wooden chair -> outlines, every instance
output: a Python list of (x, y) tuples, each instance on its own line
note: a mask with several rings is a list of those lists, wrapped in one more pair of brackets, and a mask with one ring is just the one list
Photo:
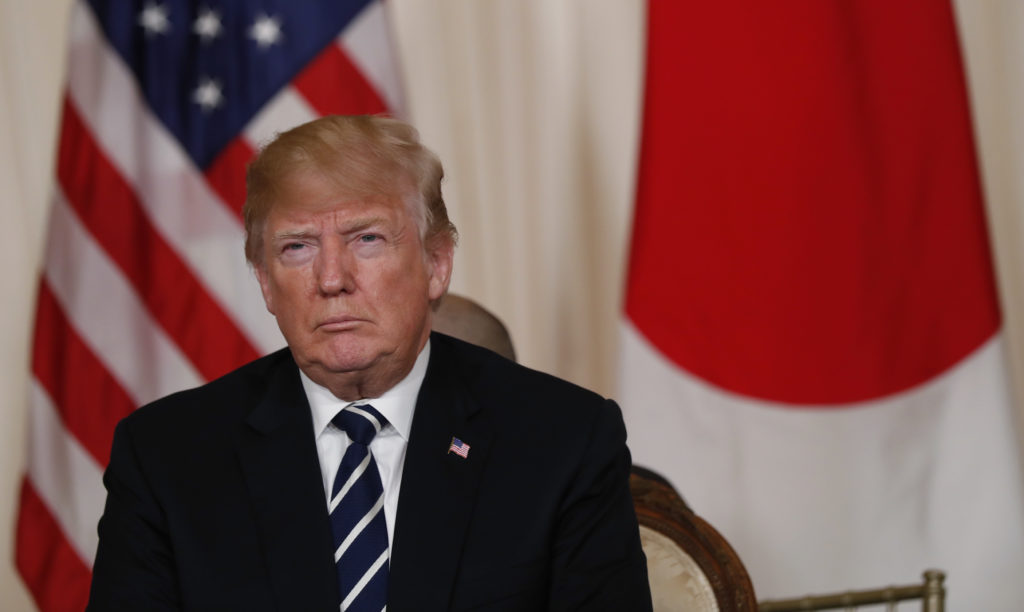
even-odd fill
[(923, 573), (923, 583), (909, 586), (892, 586), (880, 589), (853, 591), (781, 600), (765, 600), (760, 603), (760, 612), (795, 612), (840, 609), (851, 610), (861, 606), (870, 606), (885, 605), (887, 610), (895, 612), (897, 602), (917, 600), (921, 601), (923, 612), (943, 612), (945, 600), (944, 573), (938, 570), (928, 570)]
[(640, 527), (640, 534), (647, 561), (655, 612), (755, 612), (757, 605), (751, 581), (740, 559), (725, 539), (709, 524), (694, 513), (666, 480), (649, 470), (635, 466), (629, 482)]

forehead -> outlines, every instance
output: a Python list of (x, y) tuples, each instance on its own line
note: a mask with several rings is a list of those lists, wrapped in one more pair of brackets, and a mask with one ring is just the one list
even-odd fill
[(270, 203), (267, 219), (270, 223), (307, 218), (342, 218), (366, 216), (384, 216), (398, 220), (403, 220), (411, 217), (411, 208), (407, 204), (409, 199), (398, 192), (388, 193), (372, 190), (349, 189), (339, 181), (314, 171), (294, 172), (283, 179), (277, 185)]
[(318, 204), (314, 206), (295, 204), (274, 207), (268, 216), (264, 234), (272, 237), (284, 233), (320, 229), (330, 231), (351, 231), (373, 227), (387, 228), (394, 231), (401, 231), (407, 227), (415, 227), (415, 222), (404, 204), (400, 200), (390, 199), (362, 200), (357, 199), (342, 199), (330, 204)]

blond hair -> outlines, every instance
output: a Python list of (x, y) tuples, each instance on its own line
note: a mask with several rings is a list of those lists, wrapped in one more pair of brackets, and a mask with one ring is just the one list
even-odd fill
[(248, 262), (257, 266), (263, 264), (263, 231), (266, 220), (286, 179), (300, 171), (314, 170), (336, 182), (345, 196), (361, 198), (395, 196), (405, 200), (416, 222), (425, 250), (441, 241), (456, 243), (458, 235), (455, 226), (449, 219), (440, 186), (444, 171), (436, 155), (420, 143), (418, 133), (412, 126), (390, 117), (363, 116), (325, 116), (280, 134), (263, 148), (247, 167), (247, 197), (242, 211), (246, 235), (245, 252)]

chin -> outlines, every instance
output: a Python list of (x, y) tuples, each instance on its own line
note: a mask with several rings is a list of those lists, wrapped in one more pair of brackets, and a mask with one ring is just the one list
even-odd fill
[(379, 361), (384, 354), (378, 347), (366, 346), (353, 342), (347, 342), (342, 346), (333, 346), (323, 347), (310, 361), (327, 371), (335, 373), (355, 372), (369, 368)]
[(312, 360), (312, 365), (332, 374), (339, 374), (362, 371), (371, 368), (376, 360), (359, 355), (353, 356), (329, 356), (322, 359), (316, 359)]

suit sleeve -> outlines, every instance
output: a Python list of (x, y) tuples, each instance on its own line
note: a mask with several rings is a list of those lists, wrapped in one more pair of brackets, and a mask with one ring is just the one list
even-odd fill
[(637, 521), (628, 484), (631, 464), (621, 412), (614, 402), (605, 400), (592, 427), (589, 442), (559, 516), (553, 550), (553, 569), (549, 605), (551, 611), (650, 611), (652, 607), (645, 559), (640, 542)]
[(129, 418), (119, 424), (115, 432), (110, 461), (103, 478), (107, 493), (105, 508), (99, 523), (99, 540), (87, 610), (92, 612), (134, 610), (160, 611), (181, 609), (175, 566), (165, 516), (147, 480), (132, 438)]

